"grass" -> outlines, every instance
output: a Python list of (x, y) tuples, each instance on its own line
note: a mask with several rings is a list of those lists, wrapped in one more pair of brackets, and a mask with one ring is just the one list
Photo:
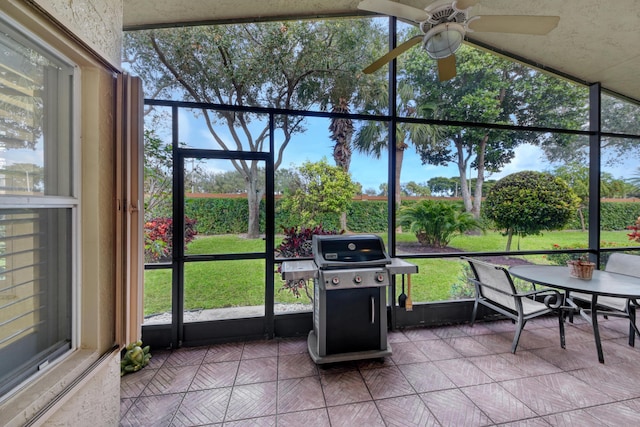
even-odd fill
[[(260, 260), (247, 260), (194, 262), (185, 264), (184, 310), (190, 310), (237, 306), (251, 306), (264, 304), (265, 262)], [(457, 258), (445, 259), (407, 259), (418, 265), (419, 273), (412, 276), (412, 301), (417, 302), (449, 300), (453, 298), (452, 289), (458, 294), (468, 290), (465, 278), (464, 265)], [(200, 236), (188, 245), (187, 254), (212, 254), (262, 252), (265, 248), (265, 241), (261, 239), (248, 239), (235, 235)], [(144, 307), (145, 315), (171, 311), (171, 270), (145, 270)], [(588, 234), (576, 231), (557, 231), (538, 236), (529, 236), (512, 243), (512, 249), (531, 250), (547, 250), (557, 244), (563, 247), (580, 245), (586, 246)], [(505, 249), (506, 238), (499, 233), (491, 232), (482, 235), (469, 235), (457, 236), (452, 239), (450, 246), (469, 252), (501, 251)], [(304, 293), (298, 300), (289, 291), (279, 291), (283, 280), (275, 272), (275, 301), (282, 303), (309, 303)], [(601, 232), (601, 240), (623, 246), (628, 246), (627, 231)], [(399, 233), (396, 237), (398, 242), (416, 243), (415, 236), (409, 233)], [(539, 263), (549, 263), (544, 255), (526, 256), (529, 261)], [(401, 291), (398, 279), (397, 294)], [(281, 237), (277, 237), (275, 242), (280, 242)]]

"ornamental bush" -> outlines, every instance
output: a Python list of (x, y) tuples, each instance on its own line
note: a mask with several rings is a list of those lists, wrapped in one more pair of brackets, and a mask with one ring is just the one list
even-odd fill
[(564, 180), (547, 173), (532, 171), (523, 171), (506, 176), (498, 181), (490, 191), (483, 205), (486, 217), (493, 221), (498, 229), (503, 229), (508, 237), (506, 251), (510, 250), (511, 239), (514, 234), (522, 237), (539, 234), (543, 231), (562, 229), (574, 215), (579, 205), (579, 199)]
[[(158, 217), (147, 221), (144, 225), (144, 232), (145, 240), (144, 247), (146, 263), (156, 262), (162, 259), (170, 258), (172, 255), (173, 219), (169, 217)], [(185, 249), (187, 244), (194, 240), (196, 233), (196, 220), (185, 217), (185, 228), (184, 233)]]

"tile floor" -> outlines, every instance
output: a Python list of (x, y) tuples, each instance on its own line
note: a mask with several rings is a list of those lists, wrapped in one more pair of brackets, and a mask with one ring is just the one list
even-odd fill
[(515, 326), (508, 320), (465, 325), (404, 330), (388, 333), (393, 355), (385, 359), (316, 366), (307, 354), (305, 338), (224, 344), (170, 351), (152, 351), (153, 357), (149, 366), (121, 379), (121, 426), (189, 426), (202, 425), (225, 426), (488, 426), (496, 425), (557, 426), (607, 426), (636, 425), (640, 419), (640, 345), (634, 349), (627, 345), (627, 321), (611, 318), (600, 322), (606, 364), (598, 363), (592, 332), (588, 324), (579, 319), (566, 327), (567, 349), (560, 349), (556, 318), (531, 320), (526, 326), (515, 356), (509, 352)]

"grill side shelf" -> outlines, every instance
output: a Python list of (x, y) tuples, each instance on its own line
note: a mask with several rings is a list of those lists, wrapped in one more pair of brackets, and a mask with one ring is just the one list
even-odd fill
[(318, 268), (313, 260), (302, 260), (298, 261), (285, 261), (282, 263), (281, 270), (282, 279), (287, 280), (314, 279), (318, 277)]
[(418, 266), (398, 258), (391, 258), (392, 261), (391, 264), (387, 265), (387, 268), (390, 274), (413, 274), (418, 273)]

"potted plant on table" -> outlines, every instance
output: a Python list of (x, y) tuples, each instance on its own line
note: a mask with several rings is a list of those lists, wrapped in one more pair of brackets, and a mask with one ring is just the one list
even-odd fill
[(570, 269), (571, 276), (581, 279), (590, 280), (592, 277), (593, 271), (595, 268), (595, 263), (589, 261), (584, 256), (577, 260), (571, 260), (567, 261), (567, 264)]

